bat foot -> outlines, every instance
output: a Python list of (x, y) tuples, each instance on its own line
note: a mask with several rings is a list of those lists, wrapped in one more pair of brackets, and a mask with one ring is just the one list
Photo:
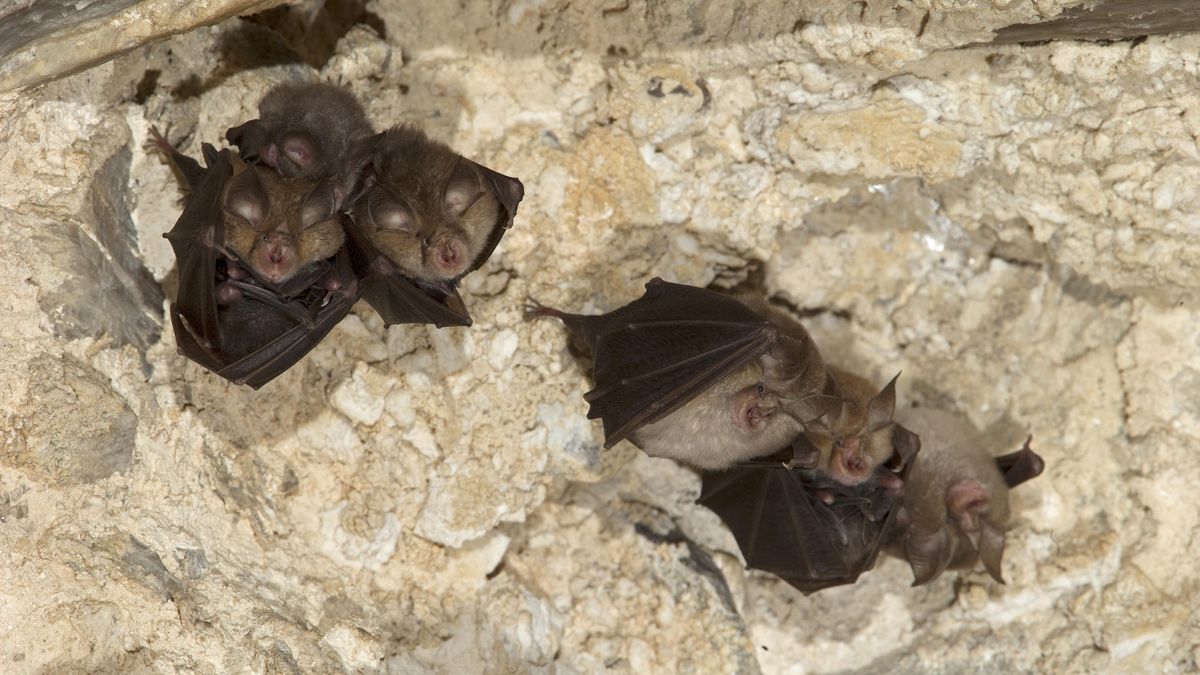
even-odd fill
[(542, 318), (563, 318), (566, 314), (561, 311), (542, 304), (531, 297), (527, 297), (523, 309), (523, 317), (525, 321), (533, 321)]

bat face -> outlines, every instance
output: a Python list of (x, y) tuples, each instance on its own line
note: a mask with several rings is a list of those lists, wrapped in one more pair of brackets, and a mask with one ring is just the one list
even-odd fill
[(772, 453), (789, 444), (803, 429), (800, 423), (783, 411), (780, 399), (766, 384), (762, 367), (756, 362), (751, 362), (724, 378), (665, 418), (642, 426), (634, 434), (632, 440), (649, 455), (672, 458), (705, 470), (721, 470), (738, 462)]
[(894, 451), (893, 435), (895, 426), (892, 422), (895, 405), (894, 379), (880, 391), (875, 392), (869, 382), (850, 373), (834, 370), (834, 376), (844, 399), (842, 405), (836, 407), (824, 417), (807, 426), (805, 435), (820, 454), (815, 469), (841, 484), (851, 486), (868, 481), (875, 473), (876, 468), (891, 457)]
[[(336, 212), (333, 193), (327, 184), (299, 178), (282, 178), (273, 171), (245, 164), (234, 158), (234, 175), (222, 194), (222, 210), (225, 222), (225, 245), (248, 267), (254, 276), (269, 285), (276, 286), (287, 282), (306, 266), (333, 256), (344, 243), (345, 236)], [(231, 276), (237, 278), (237, 267), (231, 267)]]
[(346, 89), (322, 83), (283, 83), (272, 88), (259, 104), (260, 119), (251, 120), (226, 132), (227, 139), (238, 146), (243, 159), (259, 161), (275, 169), (283, 177), (327, 180), (334, 194), (335, 208), (339, 207), (357, 182), (358, 170), (356, 146), (374, 133), (362, 106)]
[(505, 227), (523, 193), (520, 182), (491, 172), (463, 158), (442, 144), (431, 141), (418, 128), (398, 127), (381, 135), (370, 164), (364, 171), (363, 186), (353, 206), (355, 220), (378, 249), (406, 275), (423, 282), (445, 288), (482, 263), (498, 239), (497, 232)]

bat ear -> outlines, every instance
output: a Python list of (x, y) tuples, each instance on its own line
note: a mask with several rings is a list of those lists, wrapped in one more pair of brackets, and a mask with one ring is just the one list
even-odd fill
[(892, 443), (897, 461), (888, 464), (893, 471), (899, 472), (909, 465), (920, 449), (921, 445), (919, 436), (915, 433), (899, 424), (894, 424), (892, 428)]
[(953, 544), (947, 527), (941, 527), (931, 534), (920, 534), (910, 533), (905, 540), (905, 557), (909, 563), (914, 575), (913, 587), (920, 586), (935, 580), (948, 566), (953, 556)]
[(336, 200), (333, 188), (329, 181), (324, 181), (307, 196), (301, 210), (301, 228), (307, 228), (317, 223), (329, 219), (336, 211)]
[(1005, 545), (1006, 536), (1004, 532), (985, 518), (981, 522), (980, 536), (978, 538), (977, 550), (979, 557), (989, 575), (998, 582), (1002, 584), (1006, 583), (1002, 576), (1001, 563)]
[(481, 195), (481, 188), (479, 176), (467, 161), (460, 159), (447, 185), (444, 197), (445, 204), (450, 213), (456, 217), (461, 215), (474, 205)]
[[(289, 177), (309, 173), (321, 160), (320, 146), (312, 135), (305, 131), (294, 130), (285, 133), (280, 139), (278, 146), (280, 154), (278, 168), (281, 174)], [(284, 158), (291, 161), (284, 162)]]
[(483, 182), (493, 193), (505, 211), (503, 226), (506, 229), (511, 227), (516, 214), (518, 205), (524, 196), (524, 187), (520, 180), (501, 174), (476, 163), (470, 162), (477, 170)]
[(407, 207), (380, 189), (374, 189), (367, 195), (367, 209), (369, 218), (378, 230), (400, 231), (412, 234), (416, 232), (416, 225), (414, 217)]
[[(243, 165), (243, 169), (230, 180), (224, 196), (224, 209), (248, 221), (253, 227), (258, 228), (264, 221), (269, 205), (268, 195), (256, 171)], [(236, 171), (240, 160), (235, 157), (231, 157), (231, 161), (234, 165)]]
[(868, 429), (876, 430), (891, 423), (894, 416), (896, 398), (895, 389), (895, 384), (899, 376), (899, 372), (876, 396), (872, 398), (868, 404)]

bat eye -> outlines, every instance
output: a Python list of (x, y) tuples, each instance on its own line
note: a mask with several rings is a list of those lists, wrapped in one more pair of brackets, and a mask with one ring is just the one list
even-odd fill
[(425, 237), (422, 241), (423, 245), (427, 247), (432, 246), (433, 242), (432, 238), (430, 237)]
[(758, 383), (756, 386), (756, 391), (759, 396), (764, 396), (767, 390), (763, 383)]

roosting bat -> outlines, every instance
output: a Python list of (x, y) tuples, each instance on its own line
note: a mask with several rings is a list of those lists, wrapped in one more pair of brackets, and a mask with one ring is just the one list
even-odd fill
[[(289, 186), (269, 173), (242, 165), (228, 150), (218, 152), (207, 143), (202, 147), (207, 167), (180, 153), (154, 130), (152, 141), (185, 180), (188, 195), (184, 210), (168, 237), (174, 250), (179, 271), (179, 293), (169, 311), (180, 353), (227, 379), (259, 388), (286, 370), (311, 349), (348, 313), (358, 293), (348, 251), (341, 245), (339, 215), (326, 213), (324, 206), (314, 211), (303, 193), (315, 183), (301, 179)], [(308, 223), (293, 239), (282, 242), (280, 230), (298, 227)], [(337, 235), (311, 234), (312, 228), (336, 227)], [(331, 236), (338, 246), (328, 247)]]
[(1045, 466), (1043, 460), (1029, 448), (1029, 441), (1017, 452), (994, 458), (987, 452), (986, 443), (965, 419), (937, 410), (917, 408), (905, 412), (903, 419), (923, 440), (923, 448), (916, 460), (905, 489), (899, 525), (887, 541), (886, 552), (909, 562), (914, 575), (914, 587), (931, 582), (947, 569), (973, 567), (979, 560), (994, 579), (1002, 583), (1001, 562), (1010, 515), (1008, 489), (1039, 475)]
[(814, 343), (798, 323), (779, 325), (733, 298), (715, 291), (671, 283), (656, 278), (647, 284), (643, 297), (607, 314), (588, 316), (563, 312), (531, 302), (526, 318), (556, 317), (593, 353), (595, 387), (585, 395), (590, 404), (588, 417), (603, 420), (606, 448), (626, 438), (650, 455), (671, 458), (700, 469), (721, 469), (740, 461), (771, 454), (789, 445), (806, 423), (834, 404), (824, 393), (827, 374)]
[(872, 479), (850, 486), (831, 480), (821, 473), (796, 467), (817, 451), (799, 434), (790, 449), (770, 458), (744, 461), (722, 472), (702, 472), (702, 490), (698, 502), (716, 513), (734, 535), (748, 567), (773, 573), (807, 595), (824, 588), (854, 583), (863, 572), (872, 568), (880, 550), (896, 528), (900, 491), (892, 487), (905, 481), (921, 446), (918, 437), (892, 422), (895, 460), (874, 467)]
[[(876, 468), (890, 458), (906, 463), (908, 456), (903, 452), (896, 454), (897, 445), (893, 443), (892, 435), (898, 427), (893, 422), (895, 407), (895, 385), (898, 375), (878, 392), (869, 381), (850, 372), (831, 367), (832, 389), (840, 400), (827, 414), (808, 425), (804, 434), (811, 443), (809, 456), (796, 459), (803, 467), (813, 469), (844, 485), (855, 485), (876, 476)], [(902, 441), (898, 448), (903, 451), (907, 446)], [(890, 487), (899, 487), (892, 478)]]
[(259, 117), (226, 131), (227, 140), (238, 147), (243, 160), (261, 162), (275, 169), (285, 178), (301, 177), (321, 180), (330, 190), (335, 212), (342, 206), (357, 182), (362, 150), (358, 146), (366, 142), (374, 133), (361, 104), (345, 89), (324, 83), (283, 83), (272, 88), (259, 103)]
[[(463, 276), (481, 266), (494, 251), (505, 231), (510, 227), (524, 192), (521, 182), (463, 158), (443, 144), (430, 140), (420, 129), (402, 124), (375, 137), (364, 161), (361, 184), (351, 209), (358, 233), (354, 238), (369, 243), (366, 253), (372, 264), (366, 297), (388, 324), (407, 322), (391, 315), (386, 297), (394, 293), (405, 293), (412, 284), (436, 291), (438, 296), (454, 296), (454, 287)], [(391, 287), (394, 276), (405, 277), (398, 290)]]

